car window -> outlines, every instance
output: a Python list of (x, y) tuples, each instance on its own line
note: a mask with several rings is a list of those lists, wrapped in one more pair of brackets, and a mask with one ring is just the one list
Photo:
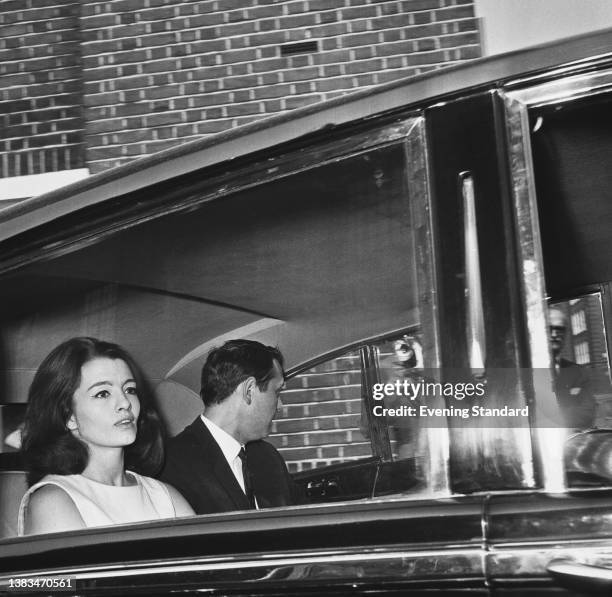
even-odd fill
[(566, 300), (549, 303), (549, 340), (554, 362), (554, 392), (560, 409), (561, 423), (567, 430), (564, 453), (568, 484), (575, 487), (612, 484), (604, 454), (609, 454), (612, 424), (612, 385), (610, 381), (610, 370), (600, 293), (591, 293)]
[[(555, 390), (559, 401), (571, 399), (576, 402), (588, 402), (586, 410), (581, 418), (578, 414), (573, 426), (581, 431), (592, 428), (610, 428), (612, 424), (612, 387), (610, 383), (610, 371), (600, 294), (592, 293), (564, 301), (553, 302), (549, 303), (551, 349), (555, 358), (555, 366), (558, 382)], [(564, 375), (568, 370), (579, 375)], [(556, 329), (559, 323), (565, 324), (560, 329)]]
[(605, 222), (609, 220), (610, 208), (609, 197), (610, 171), (605, 165), (612, 146), (609, 109), (611, 99), (608, 93), (561, 106), (545, 106), (533, 109), (530, 114), (533, 163), (544, 267), (545, 284), (548, 297), (548, 341), (551, 358), (553, 391), (559, 411), (557, 424), (563, 431), (556, 440), (564, 442), (566, 473), (570, 485), (609, 484), (610, 473), (602, 470), (597, 461), (602, 456), (612, 425), (612, 393), (609, 352), (611, 314), (609, 293), (612, 276), (608, 263), (612, 246)]
[[(201, 367), (209, 350), (229, 339), (245, 337), (280, 347), (288, 370), (312, 362), (288, 380), (281, 408), (268, 441), (275, 444), (297, 482), (310, 491), (309, 501), (366, 498), (403, 491), (413, 483), (395, 484), (385, 478), (403, 477), (385, 468), (392, 460), (386, 420), (371, 417), (371, 392), (376, 379), (376, 349), (366, 338), (384, 338), (395, 330), (431, 327), (433, 285), (428, 180), (425, 166), (424, 119), (412, 118), (371, 134), (356, 135), (347, 148), (329, 143), (310, 152), (278, 157), (278, 171), (268, 158), (240, 176), (233, 170), (229, 190), (226, 178), (186, 181), (198, 188), (173, 190), (171, 200), (188, 198), (187, 207), (170, 204), (168, 213), (136, 219), (109, 232), (101, 222), (103, 233), (69, 245), (69, 249), (47, 255), (44, 263), (31, 262), (0, 281), (5, 307), (2, 314), (5, 386), (14, 401), (26, 403), (28, 385), (45, 355), (62, 341), (73, 336), (93, 336), (118, 343), (130, 351), (154, 385), (165, 387), (164, 404), (173, 417), (168, 433), (174, 435), (193, 422), (192, 408), (171, 408), (178, 393), (197, 405)], [(430, 332), (428, 349), (434, 354), (437, 338)], [(333, 478), (315, 479), (315, 475), (336, 470)], [(338, 353), (339, 346), (354, 347)]]

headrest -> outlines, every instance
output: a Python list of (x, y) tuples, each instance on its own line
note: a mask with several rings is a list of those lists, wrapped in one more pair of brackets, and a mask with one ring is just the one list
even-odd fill
[(157, 408), (169, 436), (171, 437), (179, 433), (199, 415), (203, 412), (203, 404), (199, 395), (189, 388), (182, 384), (173, 380), (164, 380), (156, 386), (154, 391)]

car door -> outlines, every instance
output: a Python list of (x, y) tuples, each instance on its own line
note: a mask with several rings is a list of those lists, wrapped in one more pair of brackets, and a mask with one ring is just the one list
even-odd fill
[(448, 594), (488, 595), (484, 582), (481, 515), (483, 499), (476, 497), (461, 497), (439, 501), (387, 501), (237, 513), (100, 529), (87, 533), (62, 533), (31, 539), (13, 539), (4, 542), (0, 573), (0, 592), (9, 594), (17, 588), (24, 594), (40, 594), (40, 588), (28, 591), (27, 579), (60, 577), (69, 584), (60, 593), (66, 595), (199, 594), (203, 591), (233, 595), (361, 595), (374, 593), (382, 595), (423, 595), (435, 590)]
[[(564, 588), (567, 594), (609, 594), (612, 589), (612, 527), (609, 411), (611, 394), (609, 357), (610, 321), (609, 280), (611, 276), (611, 232), (609, 200), (612, 130), (610, 114), (612, 80), (609, 64), (593, 61), (546, 82), (535, 79), (508, 86), (498, 97), (505, 122), (505, 158), (510, 178), (514, 217), (527, 328), (530, 374), (533, 381), (534, 435), (540, 491), (524, 495), (493, 496), (487, 504), (487, 577), (496, 595), (554, 593)], [(553, 328), (560, 325), (561, 339)]]
[[(370, 399), (381, 372), (377, 344), (396, 331), (418, 333), (426, 365), (437, 368), (440, 343), (436, 329), (432, 242), (425, 122), (419, 111), (358, 125), (346, 139), (336, 130), (305, 150), (286, 150), (277, 169), (269, 155), (262, 155), (241, 182), (230, 164), (213, 192), (214, 178), (185, 180), (184, 197), (173, 184), (170, 206), (160, 207), (168, 183), (142, 191), (157, 198), (154, 213), (118, 197), (113, 204), (129, 203), (125, 221), (107, 205), (98, 206), (103, 221), (82, 219), (74, 230), (53, 222), (51, 237), (30, 235), (30, 242), (46, 247), (43, 265), (32, 247), (13, 241), (10, 266), (13, 275), (1, 279), (8, 297), (2, 337), (16, 357), (25, 357), (28, 367), (15, 367), (21, 377), (8, 389), (21, 395), (33, 362), (59, 334), (102, 332), (132, 347), (153, 371), (171, 371), (167, 378), (189, 385), (199, 356), (223, 335), (253, 330), (283, 346), (290, 364), (304, 355), (325, 354), (331, 347), (357, 345), (363, 379), (355, 385), (349, 376), (345, 385), (360, 388), (355, 414), (368, 421), (365, 442), (351, 441), (351, 454), (333, 442), (318, 444), (322, 431), (344, 435), (354, 428), (297, 429), (303, 444), (293, 446), (290, 428), (297, 419), (302, 426), (316, 404), (322, 407), (316, 422), (352, 415), (352, 397), (342, 390), (314, 386), (312, 400), (305, 404), (294, 387), (295, 403), (288, 400), (280, 448), (296, 451), (315, 450), (301, 461), (345, 459), (339, 465), (343, 484), (353, 464), (349, 458), (373, 458), (377, 465), (366, 478), (361, 462), (356, 492), (341, 495), (342, 504), (306, 504), (287, 509), (240, 513), (48, 537), (8, 539), (3, 545), (2, 572), (5, 589), (15, 577), (75, 577), (76, 590), (102, 594), (183, 590), (229, 591), (233, 594), (275, 594), (425, 591), (433, 588), (487, 595), (482, 562), (482, 498), (450, 494), (448, 483), (448, 435), (446, 424), (432, 431), (436, 473), (427, 476), (423, 493), (412, 493), (413, 483), (398, 487), (396, 463), (388, 457), (394, 446), (380, 441), (386, 427), (374, 414), (371, 400), (362, 408), (361, 386)], [(169, 356), (184, 335), (191, 344), (173, 362)], [(169, 333), (165, 351), (158, 350), (157, 338)], [(38, 292), (48, 280), (56, 281), (47, 295)], [(362, 444), (376, 446), (373, 454), (361, 454)], [(15, 279), (31, 290), (26, 301)], [(214, 201), (200, 188), (205, 184)]]

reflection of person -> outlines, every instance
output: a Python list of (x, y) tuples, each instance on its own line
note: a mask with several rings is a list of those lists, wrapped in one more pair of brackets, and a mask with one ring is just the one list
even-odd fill
[(414, 368), (422, 369), (423, 365), (422, 360), (422, 349), (419, 342), (414, 338), (405, 334), (401, 339), (397, 340), (394, 344), (395, 364), (406, 370)]
[[(384, 359), (380, 366), (381, 376), (381, 382), (386, 383), (405, 382), (417, 383), (423, 379), (422, 375), (423, 371), (422, 349), (418, 340), (405, 334), (401, 339), (394, 341), (394, 355), (389, 359)], [(418, 456), (419, 421), (417, 417), (398, 416), (387, 418), (390, 431), (398, 443), (398, 454), (400, 458), (413, 458)], [(420, 404), (419, 400), (411, 400), (405, 396), (393, 396), (385, 397), (384, 406), (388, 408), (395, 408), (406, 405), (418, 408)]]
[(22, 449), (29, 468), (29, 480), (32, 485), (22, 500), (19, 515), (18, 534), (50, 532), (187, 515), (193, 512), (182, 496), (173, 488), (145, 475), (154, 473), (161, 463), (163, 447), (159, 420), (154, 410), (142, 375), (130, 355), (119, 346), (91, 338), (73, 338), (56, 347), (42, 362), (31, 384), (23, 434)]
[(566, 426), (571, 429), (583, 429), (591, 427), (595, 418), (596, 403), (592, 393), (590, 380), (585, 368), (560, 356), (564, 345), (567, 328), (567, 318), (563, 311), (553, 306), (549, 310), (549, 323), (550, 343), (555, 365), (555, 388), (558, 403)]
[(202, 370), (201, 381), (201, 395), (206, 411), (167, 444), (166, 460), (161, 478), (176, 486), (188, 500), (198, 514), (289, 505), (293, 503), (293, 486), (283, 458), (273, 446), (261, 440), (269, 434), (273, 418), (280, 400), (280, 393), (284, 385), (283, 358), (279, 350), (250, 340), (232, 340), (210, 352)]

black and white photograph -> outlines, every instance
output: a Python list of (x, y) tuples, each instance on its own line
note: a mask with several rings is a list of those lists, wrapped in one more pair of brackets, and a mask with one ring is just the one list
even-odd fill
[(391, 597), (439, 594), (502, 597), (612, 595), (612, 3), (600, 0), (0, 0), (0, 595), (202, 595), (242, 597)]

